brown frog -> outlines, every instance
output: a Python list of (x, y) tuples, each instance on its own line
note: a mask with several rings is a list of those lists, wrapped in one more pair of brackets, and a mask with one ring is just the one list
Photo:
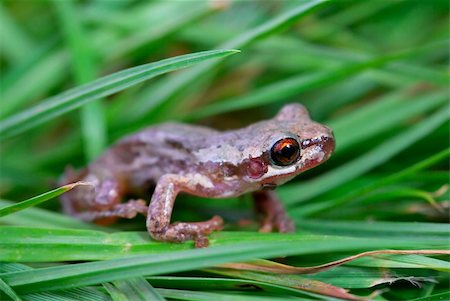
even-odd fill
[[(207, 235), (213, 231), (223, 229), (223, 220), (218, 215), (205, 222), (184, 222), (170, 223), (173, 206), (178, 193), (182, 192), (206, 198), (222, 198), (238, 196), (252, 191), (257, 210), (264, 214), (260, 230), (264, 232), (272, 231), (274, 227), (280, 232), (289, 232), (294, 230), (293, 224), (285, 212), (283, 207), (271, 190), (288, 181), (297, 175), (320, 164), (329, 158), (335, 147), (335, 141), (331, 129), (310, 119), (308, 112), (301, 104), (286, 104), (274, 118), (253, 124), (241, 129), (220, 132), (206, 127), (183, 124), (169, 123), (145, 129), (120, 140), (86, 168), (76, 173), (69, 171), (64, 175), (61, 184), (80, 180), (91, 183), (92, 187), (80, 186), (62, 196), (64, 211), (85, 220), (95, 220), (109, 218), (133, 218), (139, 213), (147, 216), (147, 230), (154, 239), (162, 241), (179, 242), (193, 239), (197, 247), (203, 247), (208, 245)], [(151, 186), (155, 187), (149, 207), (144, 200), (131, 200), (121, 202), (125, 195), (148, 192)]]

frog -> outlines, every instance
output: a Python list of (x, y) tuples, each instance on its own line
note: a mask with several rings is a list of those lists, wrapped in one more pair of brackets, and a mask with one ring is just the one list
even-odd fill
[[(113, 221), (119, 218), (133, 218), (139, 214), (146, 216), (146, 227), (149, 234), (155, 240), (165, 242), (182, 242), (193, 240), (196, 248), (209, 246), (208, 236), (213, 232), (223, 230), (224, 220), (217, 214), (207, 221), (195, 222), (171, 222), (172, 211), (178, 194), (184, 193), (204, 198), (209, 200), (236, 197), (249, 193), (253, 196), (256, 211), (261, 215), (260, 232), (271, 232), (275, 230), (282, 233), (295, 231), (295, 226), (275, 193), (274, 189), (304, 172), (326, 161), (335, 150), (335, 140), (332, 130), (327, 126), (312, 120), (307, 109), (299, 103), (291, 103), (283, 106), (273, 118), (257, 122), (242, 128), (221, 131), (198, 125), (169, 122), (149, 127), (120, 139), (85, 168), (76, 171), (69, 167), (59, 182), (65, 184), (77, 181), (88, 182), (89, 186), (78, 186), (61, 196), (63, 212), (86, 221)], [(129, 195), (145, 195), (153, 191), (149, 205), (143, 198), (125, 199)]]

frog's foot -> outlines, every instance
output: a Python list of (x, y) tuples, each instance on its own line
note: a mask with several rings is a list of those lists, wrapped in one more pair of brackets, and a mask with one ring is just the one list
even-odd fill
[(267, 216), (263, 218), (259, 231), (264, 233), (271, 232), (275, 229), (276, 229), (281, 233), (295, 232), (295, 227), (292, 221), (287, 215), (283, 214), (278, 214), (274, 216)]
[(276, 196), (272, 191), (259, 191), (253, 193), (254, 200), (255, 206), (256, 211), (263, 215), (259, 232), (271, 232), (275, 229), (282, 233), (291, 232), (295, 232), (295, 227), (293, 221), (289, 217), (286, 212), (283, 206)]
[(200, 222), (194, 222), (190, 223), (182, 222), (173, 223), (162, 229), (154, 229), (154, 227), (149, 226), (149, 233), (154, 239), (162, 241), (177, 242), (181, 242), (193, 239), (195, 243), (195, 248), (201, 248), (206, 247), (210, 244), (207, 236), (214, 231), (222, 230), (223, 226), (223, 220), (220, 216), (215, 216), (208, 221)]
[(103, 220), (108, 219), (106, 220), (117, 218), (125, 218), (130, 219), (134, 218), (138, 214), (147, 215), (148, 207), (145, 201), (141, 199), (136, 200), (130, 200), (125, 203), (120, 203), (115, 205), (111, 208), (107, 210), (95, 211), (88, 211), (76, 214), (76, 217), (86, 221)]

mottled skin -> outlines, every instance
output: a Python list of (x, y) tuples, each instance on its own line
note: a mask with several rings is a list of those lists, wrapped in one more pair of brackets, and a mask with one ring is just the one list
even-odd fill
[[(294, 226), (273, 192), (268, 190), (284, 183), (300, 173), (314, 167), (328, 159), (334, 149), (334, 138), (331, 130), (327, 127), (311, 120), (305, 108), (299, 104), (290, 104), (283, 107), (273, 119), (262, 121), (241, 129), (221, 132), (204, 127), (181, 124), (165, 124), (147, 129), (126, 137), (119, 141), (94, 162), (79, 172), (67, 171), (62, 180), (62, 184), (79, 180), (91, 182), (94, 187), (77, 187), (63, 196), (63, 207), (66, 212), (86, 220), (94, 220), (119, 217), (132, 218), (140, 213), (147, 216), (147, 228), (150, 235), (156, 240), (178, 242), (194, 239), (197, 247), (208, 246), (207, 235), (213, 231), (222, 229), (223, 221), (218, 215), (205, 222), (189, 223), (170, 223), (172, 211), (177, 194), (181, 192), (208, 198), (220, 198), (238, 196), (244, 193), (253, 192), (257, 210), (265, 215), (260, 230), (266, 232), (276, 228), (281, 232), (289, 232), (294, 230)], [(271, 149), (275, 142), (285, 138), (294, 138), (301, 148), (299, 157), (293, 163), (286, 166), (279, 166), (272, 160)], [(151, 187), (155, 187), (149, 207), (143, 200), (130, 200), (121, 204), (123, 196), (130, 194), (146, 193)]]

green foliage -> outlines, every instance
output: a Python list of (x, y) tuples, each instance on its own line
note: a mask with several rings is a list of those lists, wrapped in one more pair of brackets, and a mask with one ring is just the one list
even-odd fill
[[(0, 300), (267, 300), (359, 300), (368, 295), (372, 300), (448, 300), (449, 282), (449, 144), (448, 1), (330, 1), (320, 0), (282, 1), (64, 1), (30, 2), (6, 0), (0, 3), (0, 98), (0, 282)], [(336, 152), (327, 163), (300, 176), (277, 190), (297, 225), (296, 234), (257, 233), (255, 223), (242, 230), (238, 220), (250, 217), (251, 211), (238, 200), (207, 200), (180, 195), (174, 220), (206, 219), (213, 213), (225, 216), (227, 231), (212, 234), (210, 248), (195, 250), (192, 242), (174, 245), (150, 240), (142, 217), (107, 227), (85, 223), (62, 214), (54, 198), (71, 187), (53, 188), (67, 164), (80, 168), (118, 138), (149, 125), (170, 120), (205, 124), (222, 129), (240, 127), (271, 116), (285, 103), (300, 102), (308, 107), (314, 119), (333, 128), (337, 143)], [(274, 266), (274, 261), (253, 260), (283, 257), (283, 264), (299, 267), (313, 267), (371, 250), (416, 250), (417, 254), (379, 254), (362, 257), (318, 273), (297, 275), (238, 269), (217, 265), (247, 261)], [(430, 255), (422, 250), (435, 251), (443, 255)]]

